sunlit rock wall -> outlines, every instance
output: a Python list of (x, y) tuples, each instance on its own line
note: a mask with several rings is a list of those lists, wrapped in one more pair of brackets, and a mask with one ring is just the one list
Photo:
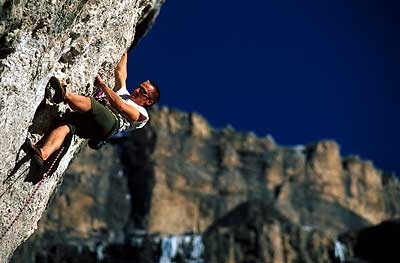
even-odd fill
[(113, 69), (123, 52), (128, 48), (134, 46), (150, 27), (160, 10), (163, 0), (152, 0), (118, 1), (110, 0), (98, 1), (28, 0), (16, 1), (2, 0), (0, 12), (0, 173), (0, 246), (0, 262), (6, 262), (17, 246), (34, 232), (50, 198), (61, 183), (63, 173), (83, 142), (73, 137), (71, 145), (54, 172), (39, 183), (34, 180), (26, 180), (27, 176), (34, 173), (21, 147), (27, 137), (35, 142), (40, 139), (58, 115), (66, 110), (66, 105), (52, 103), (52, 92), (45, 87), (52, 74), (68, 80), (70, 89), (85, 94), (93, 94), (93, 83), (95, 75), (100, 71), (109, 84), (113, 85)]

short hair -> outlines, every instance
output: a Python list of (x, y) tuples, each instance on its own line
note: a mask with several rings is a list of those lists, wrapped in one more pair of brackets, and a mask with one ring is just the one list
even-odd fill
[[(153, 104), (151, 105), (154, 105), (158, 100), (159, 102), (160, 96), (160, 90), (157, 84), (156, 85), (153, 81), (149, 80), (148, 80), (150, 84), (154, 87), (154, 90), (153, 89), (151, 99), (153, 100)], [(155, 90), (155, 92), (153, 91)]]

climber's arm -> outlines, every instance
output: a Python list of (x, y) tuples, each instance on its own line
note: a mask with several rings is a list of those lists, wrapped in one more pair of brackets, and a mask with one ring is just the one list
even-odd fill
[(115, 81), (114, 91), (117, 91), (123, 87), (126, 87), (127, 71), (127, 52), (125, 51), (122, 56), (114, 71)]
[(96, 85), (101, 88), (105, 95), (106, 95), (111, 106), (116, 110), (122, 115), (129, 119), (132, 123), (138, 121), (141, 116), (141, 114), (137, 109), (132, 106), (125, 103), (116, 92), (115, 92), (107, 85), (105, 83), (99, 75), (97, 75), (96, 78)]

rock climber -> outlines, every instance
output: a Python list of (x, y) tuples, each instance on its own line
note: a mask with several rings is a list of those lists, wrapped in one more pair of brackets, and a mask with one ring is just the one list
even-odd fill
[(113, 90), (105, 83), (99, 74), (96, 76), (95, 85), (100, 88), (98, 96), (85, 96), (72, 92), (66, 88), (65, 82), (61, 81), (54, 76), (50, 78), (50, 85), (55, 91), (55, 96), (59, 97), (59, 100), (66, 102), (73, 111), (65, 113), (60, 119), (55, 128), (36, 145), (27, 140), (24, 146), (24, 148), (38, 166), (43, 166), (51, 155), (61, 147), (67, 135), (74, 134), (82, 138), (89, 139), (89, 146), (97, 150), (98, 143), (106, 140), (119, 132), (126, 132), (141, 128), (149, 121), (149, 115), (146, 109), (155, 104), (160, 99), (160, 91), (157, 85), (149, 80), (142, 82), (131, 92), (126, 89), (127, 69), (127, 51), (122, 56), (114, 71), (115, 77), (115, 86)]

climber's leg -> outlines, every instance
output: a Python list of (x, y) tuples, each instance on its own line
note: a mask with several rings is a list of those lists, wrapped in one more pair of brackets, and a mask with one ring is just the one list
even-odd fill
[(59, 149), (63, 143), (66, 137), (70, 132), (70, 130), (69, 126), (65, 124), (62, 124), (56, 128), (52, 131), (49, 134), (44, 140), (42, 144), (43, 146), (39, 149), (41, 157), (43, 160), (47, 160), (49, 156)]
[(63, 101), (64, 101), (69, 104), (69, 105), (74, 111), (81, 112), (86, 112), (90, 110), (92, 106), (91, 100), (90, 98), (73, 92), (65, 88), (65, 83), (63, 83), (55, 77), (54, 76), (50, 78), (50, 83), (56, 92), (56, 94), (62, 102)]
[(92, 103), (90, 97), (85, 96), (66, 90), (65, 96), (65, 100), (68, 104), (74, 111), (81, 112), (88, 112), (92, 107)]
[(61, 124), (56, 128), (52, 131), (51, 131), (49, 135), (43, 138), (40, 143), (41, 147), (34, 145), (28, 140), (25, 141), (23, 148), (26, 153), (30, 155), (32, 159), (38, 166), (42, 166), (49, 157), (50, 156), (61, 147), (66, 137), (70, 132), (70, 128), (66, 124)]

